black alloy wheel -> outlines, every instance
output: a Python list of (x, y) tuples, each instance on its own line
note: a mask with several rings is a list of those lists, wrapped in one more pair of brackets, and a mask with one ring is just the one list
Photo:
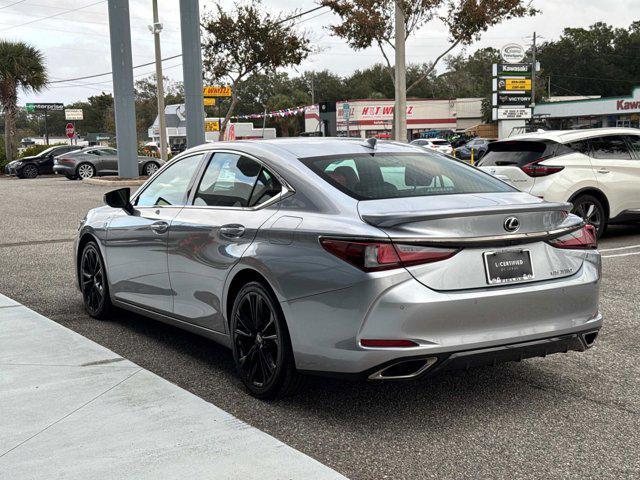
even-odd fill
[(581, 217), (586, 223), (591, 225), (596, 229), (597, 237), (600, 238), (606, 230), (607, 222), (606, 214), (603, 206), (599, 199), (591, 195), (581, 195), (573, 200), (573, 206), (572, 213)]
[(39, 172), (37, 166), (32, 164), (26, 164), (22, 169), (21, 175), (23, 178), (32, 179), (37, 177)]
[(101, 255), (96, 244), (92, 242), (88, 242), (83, 249), (80, 265), (80, 274), (81, 290), (86, 311), (91, 317), (102, 319), (107, 317), (111, 310), (111, 303), (109, 295), (106, 273)]
[(260, 282), (250, 282), (241, 289), (234, 302), (230, 324), (233, 353), (237, 371), (243, 383), (252, 395), (258, 398), (267, 399), (285, 396), (297, 389), (300, 383), (300, 375), (296, 372), (288, 334), (282, 313), (275, 298)]

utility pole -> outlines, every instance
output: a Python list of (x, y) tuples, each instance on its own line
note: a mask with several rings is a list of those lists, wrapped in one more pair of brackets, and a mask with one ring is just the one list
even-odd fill
[(114, 103), (118, 157), (118, 175), (123, 178), (137, 178), (139, 175), (137, 153), (137, 142), (134, 95), (129, 6), (129, 1), (108, 0), (108, 8), (113, 85), (114, 89)]
[(158, 0), (152, 0), (153, 10), (153, 25), (149, 27), (154, 36), (155, 52), (156, 81), (157, 93), (158, 116), (159, 122), (160, 152), (161, 159), (167, 162), (167, 134), (165, 118), (165, 113), (164, 92), (161, 53), (160, 34), (162, 30), (162, 25), (159, 21), (158, 8)]
[(199, 0), (180, 0), (180, 12), (181, 38), (183, 57), (183, 77), (185, 97), (185, 103), (187, 130), (187, 147), (190, 148), (205, 143), (204, 120), (203, 91), (202, 73), (203, 73), (201, 50), (199, 4)]
[(395, 103), (394, 107), (395, 121), (395, 141), (406, 142), (407, 138), (406, 101), (406, 70), (405, 47), (406, 38), (405, 23), (405, 16), (399, 1), (395, 1)]
[(534, 30), (532, 40), (532, 74), (531, 97), (532, 95), (531, 108), (535, 107), (535, 97), (536, 75), (536, 33)]
[(311, 104), (314, 105), (315, 105), (315, 97), (314, 78), (314, 73), (313, 70), (310, 74), (311, 76), (310, 80), (311, 94)]

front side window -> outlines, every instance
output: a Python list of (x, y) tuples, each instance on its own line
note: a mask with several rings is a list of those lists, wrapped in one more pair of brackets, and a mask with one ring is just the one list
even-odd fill
[(623, 136), (606, 136), (602, 137), (592, 138), (590, 142), (591, 144), (592, 157), (598, 159), (619, 160), (631, 160), (631, 155)]
[(265, 202), (280, 193), (282, 187), (275, 177), (259, 163), (254, 160), (236, 153), (219, 152), (212, 157), (202, 178), (194, 199), (194, 206), (235, 207), (252, 207)]
[(204, 155), (205, 154), (198, 154), (181, 159), (172, 164), (156, 177), (153, 180), (137, 198), (136, 205), (141, 207), (150, 206), (180, 206), (186, 204), (188, 189), (191, 180)]
[(508, 192), (515, 189), (489, 175), (470, 166), (444, 156), (433, 154), (380, 153), (378, 154), (362, 154), (307, 158), (299, 159), (308, 167), (327, 182), (355, 199), (362, 200), (473, 193)]
[(636, 159), (640, 159), (640, 135), (626, 135), (625, 137), (628, 143), (633, 154), (634, 154)]

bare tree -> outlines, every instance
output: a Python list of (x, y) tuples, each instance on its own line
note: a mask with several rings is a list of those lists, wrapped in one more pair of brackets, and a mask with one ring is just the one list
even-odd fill
[(254, 73), (272, 72), (279, 68), (298, 65), (311, 53), (310, 42), (305, 32), (297, 31), (284, 16), (272, 16), (269, 12), (262, 12), (262, 6), (259, 0), (253, 0), (246, 4), (237, 4), (233, 12), (229, 12), (219, 3), (214, 7), (213, 11), (205, 15), (202, 25), (204, 32), (203, 50), (204, 54), (204, 68), (211, 80), (230, 84), (232, 91), (230, 106), (220, 128), (220, 136), (223, 136), (229, 121), (235, 110), (238, 100), (238, 91), (242, 80)]

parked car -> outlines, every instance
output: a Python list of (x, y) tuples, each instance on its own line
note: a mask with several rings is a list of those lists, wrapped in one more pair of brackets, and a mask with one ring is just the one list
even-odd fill
[(456, 158), (459, 158), (465, 160), (470, 160), (472, 149), (474, 153), (474, 162), (480, 159), (487, 153), (488, 145), (496, 139), (480, 138), (475, 138), (469, 141), (461, 147), (456, 148), (455, 154)]
[[(53, 168), (55, 173), (64, 175), (69, 179), (82, 179), (105, 175), (118, 175), (118, 153), (116, 149), (108, 147), (96, 146), (98, 147), (90, 147), (57, 157)], [(138, 156), (139, 174), (145, 176), (152, 176), (164, 163), (161, 159), (152, 157)]]
[(452, 154), (453, 149), (451, 145), (448, 141), (443, 139), (434, 138), (432, 139), (418, 139), (411, 141), (411, 145), (414, 145), (432, 150), (447, 154)]
[(600, 238), (609, 223), (640, 219), (640, 130), (627, 128), (600, 128), (594, 129), (563, 131), (549, 131), (525, 134), (490, 144), (488, 152), (479, 164), (480, 168), (515, 186), (521, 190), (549, 201), (571, 202), (573, 206), (572, 212), (580, 216), (587, 222), (595, 227)]
[(10, 175), (15, 175), (19, 178), (35, 178), (39, 175), (53, 174), (54, 158), (59, 155), (68, 153), (79, 150), (83, 147), (72, 145), (61, 145), (59, 146), (53, 146), (43, 151), (36, 155), (21, 158), (8, 163), (5, 167), (5, 174)]
[(443, 370), (585, 349), (592, 345), (603, 322), (598, 307), (600, 261), (593, 228), (569, 212), (570, 204), (545, 202), (462, 162), (406, 144), (333, 138), (294, 138), (253, 142), (216, 142), (189, 149), (164, 166), (131, 197), (127, 187), (105, 194), (106, 206), (90, 210), (80, 226), (75, 246), (78, 281), (87, 313), (95, 318), (109, 318), (112, 307), (121, 307), (201, 334), (231, 348), (241, 381), (254, 396), (266, 398), (292, 393), (304, 373), (344, 376), (378, 381), (421, 378)]

